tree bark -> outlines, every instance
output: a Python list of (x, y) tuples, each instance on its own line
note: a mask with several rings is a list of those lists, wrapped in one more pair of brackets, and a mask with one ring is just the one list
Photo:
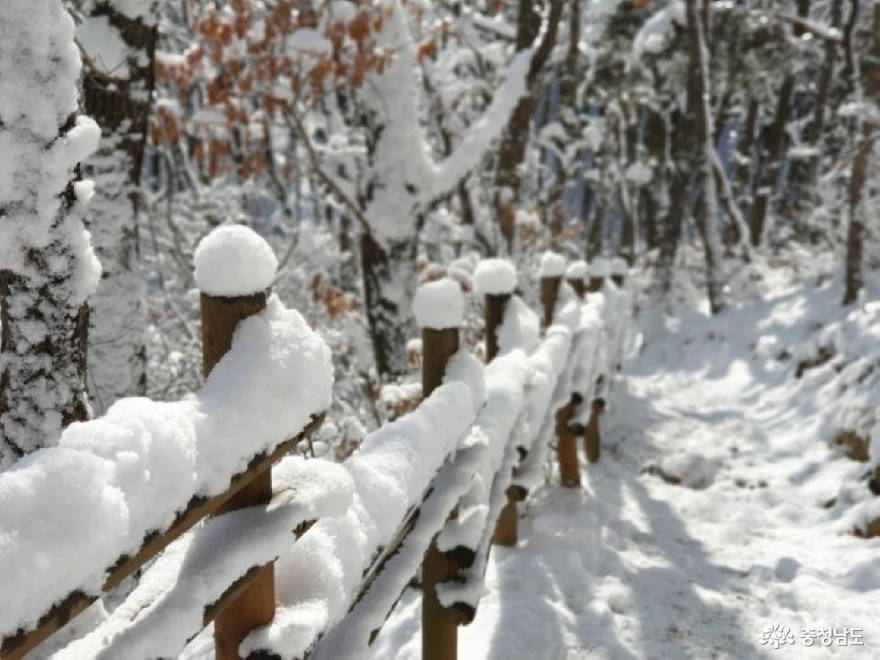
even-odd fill
[(758, 176), (758, 183), (750, 211), (749, 220), (750, 239), (753, 246), (758, 247), (763, 241), (766, 225), (767, 214), (772, 196), (783, 160), (783, 148), (785, 144), (785, 129), (790, 113), (794, 90), (794, 76), (789, 74), (785, 76), (781, 85), (774, 118), (767, 137), (765, 154), (761, 159), (761, 171)]
[(663, 211), (663, 195), (666, 183), (666, 167), (667, 127), (661, 112), (649, 108), (646, 125), (646, 146), (653, 165), (653, 179), (651, 183), (643, 188), (642, 192), (644, 212), (642, 216), (647, 249), (652, 250), (659, 247), (661, 240), (661, 230), (659, 224), (659, 218)]
[(2, 106), (8, 114), (0, 114), (0, 142), (15, 153), (14, 174), (0, 184), (0, 222), (4, 237), (4, 252), (0, 267), (0, 366), (0, 469), (25, 454), (56, 443), (64, 425), (87, 418), (89, 411), (85, 385), (88, 312), (85, 302), (99, 273), (81, 220), (87, 192), (80, 182), (79, 160), (93, 150), (98, 130), (91, 121), (79, 117), (75, 101), (79, 62), (70, 56), (74, 45), (68, 27), (70, 19), (59, 0), (40, 0), (36, 13), (43, 20), (37, 25), (24, 11), (19, 0), (10, 9), (6, 46), (16, 52), (15, 71), (4, 71), (0, 62), (0, 78), (28, 80), (30, 88), (16, 90), (27, 109), (16, 113), (16, 104)]
[[(565, 58), (559, 70), (559, 98), (558, 117), (568, 142), (574, 142), (578, 137), (582, 126), (578, 119), (576, 104), (577, 98), (577, 86), (579, 79), (579, 45), (581, 32), (580, 5), (581, 0), (568, 0), (569, 8), (569, 35)], [(571, 163), (567, 162), (560, 155), (557, 159), (557, 165), (554, 180), (547, 197), (547, 208), (552, 221), (560, 222), (565, 218), (564, 199), (565, 191), (571, 175)], [(563, 143), (559, 145), (563, 155), (567, 145)]]
[(385, 375), (403, 375), (407, 372), (406, 347), (411, 328), (409, 307), (417, 283), (414, 262), (416, 254), (415, 238), (407, 237), (395, 242), (379, 243), (369, 232), (361, 232), (361, 253), (364, 291), (371, 339), (378, 373)]
[(698, 161), (700, 165), (700, 202), (696, 211), (697, 223), (705, 248), (707, 292), (712, 313), (717, 314), (724, 309), (723, 288), (721, 278), (722, 254), (717, 225), (717, 192), (714, 168), (715, 148), (710, 99), (708, 50), (705, 38), (704, 26), (708, 24), (708, 2), (702, 0), (702, 18), (697, 12), (698, 0), (687, 0), (687, 20), (690, 57), (694, 79), (689, 88), (695, 95), (689, 99), (696, 119), (697, 138), (700, 143)]
[[(848, 231), (845, 267), (845, 290), (843, 305), (851, 304), (856, 301), (863, 286), (862, 259), (866, 219), (865, 186), (868, 178), (873, 149), (874, 134), (880, 127), (873, 117), (865, 117), (861, 123), (861, 140), (852, 167), (848, 201), (850, 222)], [(875, 104), (880, 100), (880, 3), (873, 5), (872, 42), (870, 54), (862, 63), (865, 99)]]
[[(526, 91), (516, 105), (508, 121), (499, 147), (495, 177), (495, 204), (498, 224), (509, 254), (513, 252), (515, 240), (515, 221), (521, 183), (521, 169), (524, 159), (533, 115), (538, 103), (539, 78), (554, 47), (564, 4), (562, 0), (550, 0), (550, 11), (543, 37), (534, 54), (526, 78)], [(531, 46), (539, 34), (541, 23), (535, 0), (520, 0), (519, 7), (516, 46), (518, 52)]]

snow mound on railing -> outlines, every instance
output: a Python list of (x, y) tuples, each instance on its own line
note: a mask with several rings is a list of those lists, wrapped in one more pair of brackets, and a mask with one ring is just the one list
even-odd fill
[(64, 432), (57, 446), (31, 453), (0, 474), (0, 603), (15, 603), (16, 607), (0, 607), (0, 636), (7, 636), (23, 626), (31, 627), (55, 603), (78, 588), (88, 594), (98, 594), (106, 572), (123, 555), (136, 553), (148, 532), (165, 529), (194, 496), (211, 496), (223, 493), (233, 475), (243, 470), (252, 458), (300, 432), (313, 415), (329, 407), (333, 377), (329, 348), (296, 311), (288, 310), (273, 295), (265, 311), (240, 323), (231, 350), (216, 366), (201, 391), (177, 403), (160, 403), (138, 398), (118, 401), (102, 419), (73, 425)]
[(352, 479), (341, 465), (322, 460), (291, 456), (284, 459), (273, 469), (274, 497), (270, 504), (234, 511), (209, 520), (169, 546), (140, 579), (136, 588), (104, 622), (89, 634), (52, 656), (53, 660), (101, 659), (175, 657), (202, 628), (205, 608), (215, 603), (235, 581), (244, 576), (252, 567), (266, 565), (288, 550), (294, 541), (292, 533), (299, 524), (317, 519), (341, 516), (348, 510), (352, 500)]
[(529, 352), (537, 345), (540, 335), (540, 322), (538, 317), (519, 296), (513, 296), (507, 305), (503, 322), (497, 333), (500, 354), (504, 354), (517, 349)]
[(277, 595), (282, 604), (270, 626), (251, 634), (240, 648), (243, 655), (256, 650), (269, 650), (285, 658), (299, 657), (308, 650), (321, 633), (328, 630), (345, 615), (356, 596), (364, 576), (380, 549), (390, 543), (409, 513), (422, 502), (438, 471), (466, 437), (483, 403), (482, 368), (470, 354), (462, 349), (455, 357), (443, 385), (437, 389), (414, 411), (379, 429), (366, 437), (357, 451), (343, 463), (354, 481), (355, 493), (352, 508), (342, 518), (320, 521), (276, 563)]

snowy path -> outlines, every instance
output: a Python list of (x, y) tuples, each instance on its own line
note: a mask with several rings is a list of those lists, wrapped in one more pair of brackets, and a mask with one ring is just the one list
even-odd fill
[[(521, 524), (519, 548), (495, 550), (477, 620), (459, 633), (461, 659), (706, 658), (880, 658), (880, 541), (859, 541), (841, 533), (835, 514), (823, 506), (852, 474), (853, 465), (816, 440), (819, 418), (793, 378), (790, 365), (755, 357), (748, 343), (762, 334), (786, 341), (798, 300), (794, 295), (713, 321), (698, 317), (688, 320), (688, 328), (655, 345), (630, 362), (613, 395), (604, 438), (606, 452), (599, 466), (582, 466), (585, 484), (579, 493), (546, 487), (530, 503)], [(419, 600), (407, 595), (376, 642), (375, 658), (419, 658)], [(865, 646), (805, 646), (800, 632), (807, 629), (861, 628)], [(777, 623), (792, 628), (795, 643), (776, 650), (759, 644), (764, 626)], [(662, 461), (664, 468), (685, 474), (685, 485), (672, 485), (643, 470)], [(743, 340), (725, 339), (725, 328), (738, 327)]]

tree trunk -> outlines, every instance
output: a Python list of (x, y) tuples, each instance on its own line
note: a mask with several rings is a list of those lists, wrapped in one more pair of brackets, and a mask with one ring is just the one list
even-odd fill
[(658, 248), (660, 244), (661, 230), (659, 224), (659, 218), (663, 211), (663, 194), (666, 183), (666, 164), (667, 130), (663, 115), (658, 111), (648, 108), (648, 115), (646, 125), (646, 146), (653, 165), (653, 181), (642, 189), (643, 205), (644, 212), (642, 217), (645, 228), (645, 237), (647, 249), (652, 250)]
[[(581, 30), (580, 9), (580, 0), (568, 0), (569, 8), (569, 36), (565, 59), (559, 69), (559, 105), (557, 113), (561, 125), (565, 132), (566, 139), (570, 142), (576, 141), (582, 128), (581, 123), (578, 119), (576, 104), (577, 98), (577, 86), (579, 79), (579, 47)], [(564, 205), (565, 192), (571, 172), (571, 163), (565, 161), (562, 157), (558, 157), (556, 170), (553, 184), (547, 197), (547, 208), (552, 221), (561, 222), (566, 216)], [(567, 145), (562, 143), (559, 150), (564, 154)], [(575, 153), (574, 158), (579, 157)]]
[(750, 239), (753, 246), (758, 247), (763, 241), (766, 224), (766, 219), (771, 197), (783, 162), (783, 148), (785, 144), (786, 126), (791, 109), (795, 81), (792, 74), (784, 77), (780, 90), (774, 120), (768, 132), (766, 152), (761, 161), (762, 172), (758, 176), (758, 184), (750, 211), (749, 220)]
[[(521, 169), (524, 159), (533, 115), (538, 103), (538, 85), (541, 73), (554, 47), (564, 4), (562, 0), (550, 0), (550, 11), (541, 42), (534, 53), (526, 79), (526, 91), (519, 100), (510, 116), (499, 147), (495, 177), (496, 198), (495, 203), (497, 218), (508, 253), (512, 253), (515, 241), (515, 221), (521, 183)], [(540, 32), (541, 23), (535, 0), (520, 0), (519, 7), (516, 46), (518, 52), (531, 46)]]
[(0, 141), (15, 156), (13, 177), (0, 182), (0, 226), (3, 232), (4, 249), (0, 261), (0, 365), (0, 469), (25, 454), (56, 442), (64, 425), (86, 418), (89, 412), (85, 383), (88, 312), (86, 304), (101, 270), (95, 260), (81, 218), (89, 190), (79, 182), (79, 161), (95, 149), (100, 130), (89, 120), (77, 116), (76, 89), (80, 65), (68, 26), (70, 21), (59, 0), (3, 0), (8, 49), (16, 54), (13, 71), (2, 68), (13, 64), (8, 60), (0, 62), (0, 79), (30, 81), (17, 91), (22, 112), (15, 112), (16, 104), (2, 106), (8, 114), (0, 114)]
[[(755, 164), (752, 158), (760, 115), (760, 104), (757, 97), (753, 96), (749, 98), (746, 116), (743, 123), (737, 150), (735, 173), (734, 179), (736, 199), (742, 209), (748, 208), (750, 193), (750, 182), (752, 169)], [(733, 236), (735, 243), (740, 237)]]
[[(144, 284), (138, 273), (139, 256), (137, 218), (140, 199), (139, 190), (153, 84), (153, 65), (158, 29), (140, 19), (131, 19), (106, 0), (96, 0), (85, 22), (105, 23), (118, 34), (129, 53), (123, 66), (104, 61), (99, 52), (87, 52), (86, 73), (83, 84), (85, 109), (102, 127), (101, 148), (84, 168), (86, 175), (96, 181), (96, 194), (92, 201), (90, 227), (96, 251), (103, 265), (102, 281), (91, 303), (90, 390), (99, 415), (120, 397), (146, 394), (146, 352), (144, 330)], [(87, 50), (91, 44), (84, 38), (83, 45)]]
[(699, 62), (691, 47), (688, 71), (687, 107), (684, 112), (676, 112), (674, 122), (673, 147), (673, 172), (669, 190), (669, 203), (662, 224), (662, 232), (654, 285), (660, 298), (665, 297), (672, 288), (675, 260), (682, 233), (687, 205), (689, 185), (694, 167), (698, 161), (699, 137), (697, 133), (699, 129), (697, 118), (697, 95), (701, 89)]
[(606, 174), (604, 165), (600, 165), (599, 185), (596, 197), (597, 199), (593, 221), (590, 227), (588, 236), (586, 258), (589, 261), (602, 254), (603, 250), (605, 224), (606, 202), (607, 197)]
[[(825, 40), (824, 57), (817, 87), (816, 98), (813, 117), (805, 131), (806, 142), (818, 145), (824, 131), (826, 117), (825, 112), (828, 102), (838, 55), (838, 44), (832, 40)], [(843, 0), (833, 0), (831, 10), (830, 27), (839, 30), (842, 22), (842, 8)], [(818, 163), (818, 159), (814, 159), (814, 163)], [(811, 178), (815, 179), (815, 175)]]
[(692, 63), (691, 70), (695, 78), (689, 88), (694, 94), (690, 101), (693, 107), (689, 110), (696, 116), (697, 138), (700, 142), (698, 161), (700, 165), (700, 202), (696, 211), (697, 224), (705, 247), (707, 293), (712, 313), (716, 314), (724, 308), (722, 283), (720, 273), (722, 262), (722, 254), (717, 225), (718, 217), (717, 193), (714, 169), (715, 150), (710, 99), (708, 50), (705, 39), (704, 26), (709, 21), (707, 16), (708, 2), (702, 0), (703, 18), (697, 13), (698, 0), (687, 0), (687, 18), (690, 58)]
[(368, 232), (362, 232), (361, 237), (361, 254), (366, 311), (378, 374), (396, 376), (407, 372), (406, 345), (413, 332), (410, 306), (417, 283), (414, 261), (416, 254), (416, 242), (412, 237), (393, 242), (381, 244)]
[[(878, 129), (878, 122), (872, 117), (866, 117), (861, 124), (861, 142), (858, 146), (858, 152), (853, 162), (849, 190), (849, 213), (850, 221), (847, 239), (847, 249), (845, 267), (845, 291), (843, 304), (847, 305), (856, 301), (863, 284), (862, 263), (863, 243), (866, 221), (865, 187), (868, 177), (872, 157), (874, 134)], [(880, 4), (873, 4), (872, 42), (870, 55), (861, 63), (863, 72), (865, 99), (869, 102), (876, 104), (880, 99)]]

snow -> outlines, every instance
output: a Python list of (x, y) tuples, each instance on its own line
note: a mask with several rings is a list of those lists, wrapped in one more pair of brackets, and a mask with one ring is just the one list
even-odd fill
[(77, 40), (96, 68), (105, 74), (124, 79), (129, 76), (127, 61), (130, 53), (117, 28), (110, 24), (109, 16), (87, 16), (77, 27), (76, 32)]
[(308, 28), (302, 28), (295, 31), (290, 37), (287, 42), (288, 46), (292, 51), (292, 55), (301, 57), (305, 53), (312, 55), (329, 55), (332, 51), (332, 46), (328, 39), (315, 30)]
[[(847, 326), (847, 347), (871, 327), (868, 319), (840, 317), (841, 286), (808, 286), (770, 290), (766, 300), (745, 304), (714, 319), (692, 312), (680, 313), (663, 337), (643, 346), (618, 379), (603, 426), (604, 457), (598, 465), (581, 464), (582, 489), (563, 489), (553, 483), (536, 488), (520, 518), (520, 541), (515, 548), (492, 548), (475, 622), (459, 629), (459, 656), (464, 660), (530, 657), (607, 658), (726, 658), (875, 657), (868, 635), (875, 629), (880, 596), (877, 542), (852, 537), (852, 520), (874, 516), (878, 501), (859, 480), (865, 466), (845, 459), (825, 441), (827, 420), (839, 414), (832, 403), (841, 383), (833, 362), (796, 379), (796, 359), (754, 350), (755, 334), (765, 337), (764, 346), (797, 347), (816, 332), (817, 320)], [(420, 593), (412, 591), (405, 595), (371, 649), (369, 658), (420, 658)], [(827, 648), (817, 639), (810, 651), (803, 651), (802, 631), (860, 627), (866, 645)], [(797, 644), (777, 651), (760, 644), (763, 630), (774, 623), (791, 627)], [(668, 482), (644, 467), (675, 464), (692, 478), (703, 475), (696, 488)], [(847, 493), (863, 499), (827, 506), (830, 499)], [(860, 393), (846, 389), (846, 397), (873, 396), (868, 385)]]
[(517, 286), (517, 271), (513, 263), (505, 259), (494, 258), (481, 260), (474, 271), (474, 278), (477, 292), (484, 295), (493, 295), (510, 294), (514, 292)]
[(381, 130), (372, 155), (371, 170), (363, 177), (370, 189), (370, 201), (365, 214), (375, 238), (379, 243), (392, 243), (412, 233), (414, 217), (436, 200), (444, 196), (479, 165), (503, 132), (509, 115), (526, 90), (526, 77), (532, 57), (532, 48), (515, 53), (499, 78), (501, 82), (493, 91), (490, 106), (466, 128), (453, 151), (443, 160), (435, 160), (420, 122), (423, 85), (417, 75), (421, 67), (417, 57), (415, 40), (408, 24), (404, 3), (398, 1), (386, 3), (386, 17), (377, 36), (378, 45), (394, 51), (392, 63), (379, 73), (370, 73), (364, 91), (366, 106), (375, 114), (377, 123), (392, 130)]
[(471, 475), (473, 482), (465, 497), (460, 501), (458, 519), (449, 522), (437, 540), (438, 548), (444, 551), (451, 550), (458, 546), (476, 549), (487, 523), (487, 517), (489, 513), (488, 498), (494, 480), (501, 467), (508, 445), (515, 446), (511, 441), (514, 425), (524, 406), (525, 400), (525, 388), (529, 380), (530, 372), (525, 353), (519, 350), (496, 358), (486, 367), (486, 402), (474, 424), (478, 439), (483, 446), (482, 451), (476, 452), (467, 473)]
[(87, 635), (51, 657), (57, 660), (88, 658), (147, 658), (176, 656), (191, 638), (201, 630), (205, 608), (216, 602), (231, 585), (251, 568), (269, 563), (290, 548), (294, 529), (303, 522), (344, 515), (352, 501), (352, 480), (342, 466), (321, 460), (307, 460), (300, 457), (288, 457), (273, 468), (273, 487), (275, 496), (270, 504), (231, 512), (207, 521), (169, 546), (160, 557), (141, 577), (136, 588), (108, 618)]
[[(430, 540), (442, 529), (437, 539), (440, 548), (466, 547), (476, 551), (477, 559), (459, 586), (443, 585), (440, 596), (447, 602), (474, 603), (482, 591), (485, 557), (520, 448), (530, 449), (537, 467), (527, 474), (531, 487), (539, 482), (553, 425), (553, 403), (568, 397), (575, 369), (568, 355), (574, 338), (588, 331), (593, 343), (602, 328), (599, 313), (565, 287), (556, 318), (539, 344), (538, 317), (516, 296), (512, 297), (501, 330), (503, 353), (484, 369), (464, 348), (451, 359), (443, 385), (414, 411), (368, 435), (358, 450), (343, 464), (355, 481), (354, 505), (343, 518), (321, 521), (278, 561), (280, 609), (272, 625), (249, 636), (242, 651), (268, 650), (285, 658), (298, 657), (310, 649), (314, 658), (362, 657), (371, 631), (378, 628), (416, 571)], [(401, 546), (388, 557), (380, 553), (405, 521), (411, 519), (417, 506), (419, 514)], [(384, 559), (383, 568), (363, 594), (358, 590), (364, 576)], [(433, 310), (431, 289), (443, 284), (444, 279), (422, 286), (422, 303)], [(584, 363), (593, 360), (588, 351), (580, 350), (577, 358)], [(448, 514), (457, 505), (460, 511), (456, 520), (447, 523)], [(591, 323), (583, 323), (582, 315), (589, 313)], [(623, 313), (608, 318), (621, 321)], [(345, 616), (344, 625), (335, 626)]]
[(565, 276), (567, 280), (583, 280), (586, 276), (588, 272), (588, 266), (585, 260), (576, 260), (568, 265)]
[(203, 293), (214, 296), (224, 296), (229, 297), (250, 295), (268, 290), (275, 279), (278, 262), (271, 248), (266, 241), (251, 229), (242, 225), (225, 225), (215, 229), (199, 242), (194, 254), (195, 278), (196, 285)]
[(653, 175), (653, 170), (649, 165), (643, 162), (636, 162), (629, 166), (626, 171), (626, 179), (639, 186), (644, 186), (651, 182)]
[(618, 257), (611, 260), (609, 270), (610, 268), (610, 274), (615, 275), (626, 275), (628, 271), (627, 262), (623, 259)]
[(608, 259), (601, 257), (595, 257), (590, 264), (589, 273), (592, 278), (605, 278), (612, 274), (611, 264)]
[(24, 625), (32, 626), (46, 609), (76, 588), (88, 594), (98, 594), (106, 571), (121, 556), (137, 551), (148, 532), (164, 529), (194, 496), (212, 496), (225, 491), (232, 476), (245, 468), (252, 457), (299, 433), (313, 415), (328, 407), (334, 376), (328, 347), (295, 310), (287, 310), (274, 295), (263, 312), (240, 323), (230, 351), (215, 367), (201, 390), (179, 402), (165, 403), (138, 398), (120, 400), (100, 419), (71, 425), (62, 435), (57, 446), (33, 452), (0, 474), (0, 602), (17, 602), (17, 609), (0, 608), (0, 636)]
[(157, 20), (159, 12), (157, 10), (157, 0), (113, 0), (114, 9), (128, 17), (134, 19), (140, 19), (149, 25), (155, 24)]
[(287, 659), (302, 655), (323, 631), (329, 630), (347, 611), (356, 596), (358, 587), (380, 548), (387, 545), (411, 510), (421, 503), (432, 480), (444, 463), (467, 435), (484, 401), (473, 399), (485, 387), (476, 382), (482, 374), (474, 370), (473, 358), (461, 354), (453, 360), (456, 365), (443, 384), (414, 411), (368, 435), (356, 452), (342, 464), (354, 481), (354, 504), (342, 518), (320, 521), (276, 563), (279, 610), (271, 625), (250, 635), (242, 647), (243, 653), (265, 648)]
[(683, 28), (686, 22), (685, 3), (680, 0), (675, 0), (649, 18), (637, 33), (633, 42), (633, 58), (639, 60), (645, 55), (656, 55), (666, 48), (673, 36), (676, 26)]
[(424, 284), (417, 290), (413, 300), (413, 309), (418, 325), (423, 328), (439, 330), (459, 327), (462, 323), (464, 312), (464, 297), (458, 283), (448, 277)]
[(549, 250), (543, 253), (540, 262), (539, 276), (542, 278), (549, 278), (562, 277), (566, 271), (566, 262), (564, 256)]
[(513, 296), (507, 305), (503, 322), (497, 333), (500, 354), (504, 354), (513, 350), (520, 349), (530, 353), (537, 344), (540, 336), (540, 319), (519, 296)]
[[(0, 32), (0, 207), (3, 217), (0, 227), (0, 270), (17, 276), (8, 280), (3, 302), (9, 323), (4, 330), (3, 378), (13, 386), (5, 388), (0, 443), (0, 467), (5, 467), (13, 458), (58, 441), (62, 420), (83, 398), (77, 384), (80, 380), (71, 345), (79, 308), (96, 289), (101, 271), (83, 222), (91, 189), (88, 183), (77, 181), (79, 164), (96, 149), (101, 132), (93, 120), (77, 114), (81, 61), (74, 39), (74, 23), (59, 0), (4, 0)], [(50, 356), (46, 346), (53, 346), (54, 356)], [(43, 338), (33, 343), (39, 333)]]

